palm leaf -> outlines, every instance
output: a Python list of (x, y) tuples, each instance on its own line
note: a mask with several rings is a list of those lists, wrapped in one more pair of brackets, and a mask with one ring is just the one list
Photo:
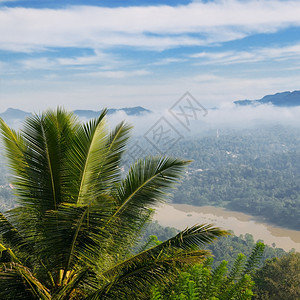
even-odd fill
[[(46, 222), (45, 235), (40, 242), (45, 246), (39, 250), (40, 255), (43, 260), (49, 259), (51, 262), (51, 270), (60, 269), (64, 270), (64, 278), (68, 271), (78, 264), (85, 266), (93, 267), (99, 258), (101, 252), (109, 237), (100, 230), (107, 218), (107, 214), (106, 210), (100, 210), (96, 209), (91, 205), (83, 205), (66, 203), (60, 205), (57, 211), (49, 211), (46, 216)], [(102, 202), (108, 203), (107, 200)]]
[(56, 209), (58, 205), (64, 201), (62, 190), (64, 186), (63, 175), (66, 167), (65, 158), (65, 154), (72, 140), (73, 133), (77, 125), (75, 117), (72, 113), (68, 114), (58, 108), (56, 112), (50, 111), (41, 116), (36, 115), (26, 119), (23, 132), (24, 139), (26, 143), (26, 148), (24, 154), (30, 167), (27, 171), (27, 176), (26, 181), (22, 180), (20, 183), (24, 192), (20, 195), (22, 199), (28, 200), (42, 213), (48, 210)]
[(110, 270), (105, 272), (105, 274), (111, 272), (117, 268), (130, 265), (132, 261), (133, 265), (136, 260), (153, 259), (157, 259), (161, 255), (169, 255), (172, 251), (177, 250), (181, 250), (186, 251), (195, 250), (204, 245), (210, 243), (218, 237), (223, 236), (229, 234), (225, 231), (220, 229), (209, 224), (205, 224), (203, 225), (196, 225), (192, 227), (188, 228), (183, 231), (179, 233), (174, 237), (165, 241), (162, 243), (144, 251), (118, 264)]
[(199, 262), (205, 258), (209, 253), (209, 251), (203, 250), (199, 250), (199, 246), (210, 242), (219, 236), (227, 234), (226, 232), (208, 225), (200, 225), (189, 228), (170, 239), (154, 247), (132, 257), (116, 265), (110, 269), (102, 273), (101, 276), (106, 283), (91, 296), (91, 299), (114, 299), (116, 296), (115, 291), (123, 290), (124, 298), (141, 299), (147, 290), (156, 283), (167, 283), (171, 275), (177, 270), (184, 265)]
[(72, 202), (81, 204), (88, 203), (93, 200), (95, 188), (95, 177), (98, 175), (101, 162), (104, 158), (105, 152), (105, 147), (107, 140), (107, 134), (105, 119), (106, 109), (101, 114), (98, 119), (93, 119), (85, 125), (80, 126), (77, 131), (73, 141), (73, 145), (68, 153), (68, 166), (69, 172), (67, 176), (68, 191), (72, 197)]
[(98, 196), (104, 192), (107, 194), (112, 186), (120, 180), (120, 170), (119, 166), (121, 158), (128, 140), (131, 127), (121, 122), (109, 135), (105, 120), (105, 116), (108, 110), (103, 110), (98, 119), (92, 120), (87, 124), (79, 128), (74, 140), (74, 147), (71, 148), (68, 155), (70, 175), (69, 182), (69, 193), (73, 193), (74, 202), (81, 204), (97, 201)]
[[(56, 255), (57, 260), (61, 255), (61, 260), (56, 262), (59, 266), (66, 255), (67, 257), (67, 262), (64, 268), (66, 274), (72, 264), (84, 257), (89, 266), (94, 265), (94, 261), (101, 261), (100, 256), (106, 257), (111, 252), (117, 259), (122, 259), (122, 254), (127, 253), (137, 239), (136, 231), (140, 228), (149, 217), (146, 200), (151, 204), (157, 203), (158, 196), (162, 196), (170, 187), (171, 183), (175, 181), (179, 176), (180, 169), (186, 164), (176, 160), (164, 160), (154, 159), (148, 161), (150, 174), (143, 173), (143, 181), (138, 183), (142, 186), (137, 186), (138, 191), (131, 191), (131, 196), (126, 199), (122, 205), (123, 211), (119, 210), (118, 217), (115, 208), (121, 208), (116, 204), (120, 203), (120, 197), (118, 201), (113, 197), (103, 195), (101, 198), (98, 194), (98, 200), (86, 205), (64, 205), (59, 208), (58, 215), (52, 214), (52, 222), (46, 227), (54, 229), (45, 236), (52, 238), (43, 241), (48, 244), (47, 248), (50, 252), (54, 251), (54, 248), (59, 249), (59, 255)], [(153, 197), (158, 195), (155, 199), (143, 198), (137, 194), (142, 194), (142, 190), (147, 188), (155, 190)], [(135, 212), (130, 211), (130, 201), (136, 201), (140, 208)], [(58, 222), (58, 229), (54, 226), (53, 222)], [(66, 238), (66, 231), (68, 238)]]
[(10, 298), (15, 300), (16, 291), (19, 295), (18, 299), (32, 299), (32, 297), (35, 299), (41, 299), (45, 300), (52, 299), (48, 289), (36, 278), (32, 274), (29, 269), (17, 263), (10, 262), (12, 263), (8, 263), (0, 265), (0, 281), (2, 286), (7, 285), (9, 289), (5, 288), (0, 291), (0, 297), (8, 297), (3, 299), (10, 299), (9, 296), (8, 296), (13, 290), (15, 295)]
[(59, 300), (64, 300), (75, 299), (79, 297), (78, 299), (82, 299), (84, 297), (84, 293), (78, 288), (81, 285), (89, 271), (86, 267), (82, 269), (78, 270), (71, 273), (71, 275), (67, 279), (67, 283), (63, 284), (62, 288), (57, 291), (53, 296), (52, 299)]
[[(22, 265), (20, 261), (15, 254), (10, 248), (6, 248), (4, 245), (0, 244), (0, 285), (6, 285), (13, 287), (23, 294), (22, 299), (24, 295), (26, 299), (28, 295), (28, 290), (35, 298), (42, 299), (51, 299), (49, 292), (38, 279), (33, 276), (29, 269)], [(11, 293), (5, 288), (0, 291), (0, 296), (8, 295)]]
[(18, 133), (12, 129), (8, 127), (6, 123), (0, 117), (0, 131), (4, 142), (6, 155), (9, 161), (9, 164), (12, 170), (14, 170), (21, 177), (24, 171), (24, 169), (29, 166), (28, 165), (24, 157), (24, 152), (25, 148), (24, 141), (20, 133)]
[(106, 189), (106, 191), (110, 190), (113, 185), (120, 181), (120, 169), (121, 159), (123, 154), (126, 149), (129, 137), (129, 134), (132, 128), (131, 126), (122, 122), (118, 124), (110, 134), (108, 138), (106, 153), (106, 159), (101, 163), (102, 167), (98, 177), (101, 181), (103, 185), (102, 187), (98, 187), (101, 191)]
[(140, 208), (145, 206), (149, 207), (158, 203), (166, 200), (167, 193), (180, 178), (184, 169), (190, 162), (166, 157), (162, 158), (159, 157), (155, 158), (139, 159), (130, 169), (128, 174), (118, 187), (116, 193), (116, 197), (119, 201), (119, 206), (112, 219), (125, 211), (128, 206)]
[(3, 241), (7, 244), (16, 249), (27, 252), (32, 251), (32, 247), (30, 246), (28, 242), (20, 233), (17, 228), (12, 225), (5, 216), (4, 214), (0, 213), (0, 235)]
[(138, 262), (129, 269), (125, 269), (118, 273), (111, 278), (105, 278), (105, 281), (112, 280), (106, 284), (102, 284), (101, 288), (92, 294), (88, 299), (148, 299), (150, 289), (156, 284), (164, 284), (166, 285), (170, 283), (175, 279), (174, 275), (185, 265), (198, 263), (205, 259), (205, 258), (210, 252), (202, 250), (188, 252), (186, 251), (175, 251), (169, 256), (162, 256), (155, 260), (143, 261)]
[(132, 242), (136, 241), (138, 237), (137, 233), (140, 227), (148, 216), (148, 209), (166, 200), (171, 188), (180, 178), (183, 170), (189, 162), (166, 157), (164, 158), (149, 158), (138, 160), (131, 168), (128, 174), (121, 183), (116, 186), (112, 193), (114, 197), (118, 201), (118, 205), (113, 213), (103, 228), (103, 230), (109, 232), (114, 238), (115, 243), (112, 245), (120, 249), (127, 249), (132, 246)]
[[(72, 258), (79, 255), (74, 247), (80, 245), (84, 248), (86, 244), (88, 245), (92, 244), (97, 246), (99, 251), (99, 245), (104, 241), (99, 239), (104, 235), (99, 234), (99, 220), (106, 220), (111, 214), (112, 208), (115, 208), (116, 200), (108, 194), (110, 187), (115, 182), (119, 180), (119, 169), (118, 165), (126, 144), (130, 127), (123, 123), (119, 124), (111, 134), (107, 135), (105, 127), (106, 125), (104, 121), (106, 110), (104, 110), (98, 119), (90, 121), (87, 125), (80, 128), (75, 139), (75, 146), (69, 154), (70, 162), (70, 168), (74, 174), (70, 175), (78, 178), (79, 182), (74, 187), (74, 191), (79, 185), (79, 188), (76, 193), (76, 202), (80, 207), (84, 205), (84, 211), (78, 221), (76, 216), (72, 219), (77, 220), (74, 231), (70, 236), (74, 237), (70, 243), (67, 261), (65, 268), (65, 275), (69, 268)], [(82, 234), (82, 232), (86, 231), (86, 227), (81, 225), (89, 219), (89, 232), (92, 232), (93, 237), (98, 237), (98, 242), (98, 243), (93, 242), (87, 243), (87, 238), (86, 233)], [(76, 213), (75, 210), (70, 208), (66, 215)], [(64, 249), (68, 248), (64, 239)], [(65, 205), (64, 212), (68, 209)], [(85, 242), (79, 242), (84, 238)], [(76, 180), (72, 182), (76, 183)]]

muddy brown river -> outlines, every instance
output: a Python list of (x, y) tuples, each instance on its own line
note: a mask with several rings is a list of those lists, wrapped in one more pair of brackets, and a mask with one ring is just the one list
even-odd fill
[(267, 245), (271, 246), (274, 242), (277, 248), (282, 248), (287, 251), (291, 250), (293, 248), (300, 253), (300, 231), (285, 229), (264, 222), (260, 219), (246, 214), (227, 210), (223, 208), (208, 206), (201, 207), (183, 204), (167, 204), (157, 208), (154, 220), (157, 220), (159, 224), (176, 228), (182, 230), (189, 226), (196, 224), (210, 223), (227, 230), (232, 230), (237, 235), (249, 233), (254, 236), (254, 240), (262, 239)]

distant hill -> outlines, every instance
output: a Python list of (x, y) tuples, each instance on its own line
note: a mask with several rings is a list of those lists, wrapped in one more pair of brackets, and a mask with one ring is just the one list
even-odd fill
[[(138, 107), (132, 107), (117, 109), (108, 109), (108, 115), (111, 115), (118, 112), (125, 112), (127, 115), (132, 116), (140, 116), (146, 114), (151, 113), (153, 112), (140, 106), (136, 106)], [(79, 116), (79, 117), (92, 118), (99, 116), (100, 112), (101, 111), (85, 110), (76, 110), (73, 112)]]
[[(0, 112), (0, 116), (6, 123), (11, 124), (16, 121), (20, 121), (31, 115), (31, 113), (30, 112), (26, 112), (21, 110), (12, 108), (8, 108), (5, 112), (1, 113)], [(141, 116), (145, 114), (151, 113), (153, 112), (140, 106), (136, 106), (138, 107), (129, 107), (117, 109), (108, 109), (108, 115), (111, 115), (118, 112), (125, 112), (127, 115), (132, 116)], [(75, 110), (74, 113), (76, 114), (80, 117), (89, 119), (92, 118), (99, 116), (100, 112), (101, 111), (85, 110)]]
[(233, 102), (237, 105), (243, 106), (248, 105), (254, 105), (254, 106), (262, 104), (273, 104), (274, 106), (285, 107), (289, 107), (300, 106), (300, 91), (295, 91), (291, 92), (287, 91), (285, 92), (277, 93), (273, 95), (268, 95), (258, 100), (241, 100)]
[(32, 114), (28, 112), (27, 112), (17, 109), (12, 108), (8, 108), (5, 112), (1, 113), (0, 112), (0, 117), (6, 121), (7, 120), (14, 119), (21, 120), (30, 115)]

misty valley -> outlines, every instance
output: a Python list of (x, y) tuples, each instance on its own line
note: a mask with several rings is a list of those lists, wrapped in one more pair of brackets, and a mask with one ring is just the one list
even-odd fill
[[(213, 223), (208, 219), (193, 219), (194, 212), (189, 212), (188, 204), (197, 207), (198, 212), (207, 212), (208, 207), (218, 207), (229, 211), (219, 211), (220, 217), (228, 218), (230, 211), (242, 212), (261, 220), (271, 226), (294, 230), (294, 234), (300, 236), (300, 139), (299, 126), (295, 125), (271, 124), (266, 123), (244, 127), (239, 129), (235, 126), (211, 127), (203, 127), (179, 140), (169, 148), (167, 155), (191, 161), (182, 176), (179, 184), (171, 190), (170, 205), (176, 204), (185, 205), (181, 214), (185, 215), (185, 219), (195, 220), (195, 223)], [(231, 230), (231, 235), (218, 238), (214, 243), (203, 246), (204, 251), (210, 250), (214, 258), (208, 258), (204, 264), (183, 268), (187, 273), (181, 273), (171, 290), (181, 293), (186, 289), (186, 280), (191, 280), (191, 276), (196, 276), (193, 281), (203, 280), (205, 275), (212, 286), (216, 276), (223, 276), (219, 284), (226, 282), (231, 275), (240, 272), (246, 276), (251, 273), (256, 287), (252, 288), (250, 278), (238, 276), (226, 291), (220, 287), (211, 295), (221, 295), (225, 294), (240, 295), (242, 289), (250, 294), (244, 299), (252, 299), (252, 291), (261, 292), (264, 288), (258, 289), (260, 281), (270, 275), (271, 270), (261, 274), (275, 258), (281, 263), (286, 263), (298, 266), (298, 253), (287, 245), (281, 247), (268, 231), (266, 245), (262, 244), (265, 240), (251, 236), (255, 227), (241, 234), (233, 228), (237, 225), (229, 222), (227, 230)], [(168, 221), (175, 212), (174, 207), (168, 209), (154, 222), (150, 222), (150, 215), (143, 220), (145, 227), (140, 233), (141, 237), (136, 245), (132, 250), (134, 254), (157, 247), (164, 241), (182, 235), (179, 231), (189, 226), (193, 227), (194, 223), (179, 221), (179, 215), (174, 216), (173, 227), (168, 226)], [(16, 187), (10, 183), (12, 178), (8, 169), (8, 163), (3, 150), (3, 142), (1, 142), (0, 177), (0, 214), (18, 207), (14, 193)], [(144, 137), (137, 134), (132, 136), (124, 158), (117, 167), (121, 177), (125, 176), (134, 160), (144, 158), (145, 152), (131, 152), (137, 144), (142, 149), (147, 149), (147, 154), (160, 155), (159, 150)], [(151, 293), (151, 300), (164, 299), (173, 299), (170, 290), (157, 285)], [(197, 295), (207, 294), (207, 287), (197, 287)], [(11, 124), (17, 124), (11, 119)], [(254, 273), (254, 268), (260, 268)], [(296, 245), (296, 251), (300, 248)]]
[[(227, 128), (207, 131), (201, 136), (190, 136), (174, 145), (168, 154), (193, 161), (187, 170), (181, 183), (176, 189), (171, 199), (172, 203), (189, 204), (199, 206), (217, 206), (250, 214), (263, 217), (265, 221), (286, 228), (300, 230), (300, 134), (298, 128), (280, 125), (274, 126), (265, 126), (240, 130)], [(3, 155), (1, 159), (0, 188), (0, 210), (4, 211), (13, 207), (14, 203), (13, 195)], [(133, 137), (132, 143), (142, 139)]]
[(299, 128), (276, 126), (274, 127), (262, 127), (240, 130), (219, 130), (218, 136), (209, 136), (202, 138), (187, 139), (174, 148), (174, 155), (186, 158), (192, 159), (193, 163), (185, 176), (185, 179), (174, 195), (173, 202), (197, 205), (215, 205), (263, 217), (267, 221), (280, 226), (300, 230), (300, 137)]

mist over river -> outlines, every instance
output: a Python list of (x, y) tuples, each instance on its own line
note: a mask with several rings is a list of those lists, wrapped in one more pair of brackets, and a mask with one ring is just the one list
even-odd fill
[(189, 226), (196, 224), (200, 224), (209, 223), (227, 230), (232, 230), (237, 237), (241, 234), (245, 235), (247, 233), (253, 235), (255, 241), (260, 239), (270, 246), (274, 243), (276, 247), (289, 251), (293, 248), (300, 253), (300, 231), (277, 227), (273, 225), (264, 222), (260, 219), (247, 214), (233, 211), (230, 211), (223, 208), (210, 206), (203, 206), (201, 207), (183, 204), (167, 204), (157, 208), (154, 216), (154, 220), (157, 220), (160, 225), (172, 227), (182, 230)]

